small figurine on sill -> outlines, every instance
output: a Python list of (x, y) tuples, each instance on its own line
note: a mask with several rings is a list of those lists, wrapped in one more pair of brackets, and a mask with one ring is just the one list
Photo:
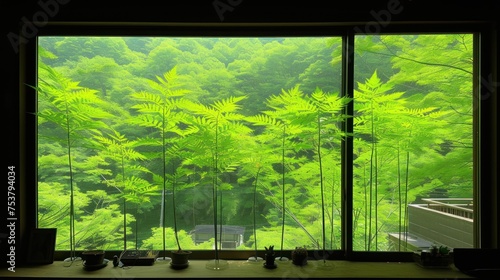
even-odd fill
[(447, 246), (442, 246), (442, 245), (438, 247), (437, 245), (432, 245), (430, 249), (430, 255), (434, 257), (445, 256), (449, 254), (450, 250)]
[(308, 253), (306, 248), (305, 246), (303, 247), (296, 247), (295, 250), (292, 251), (292, 262), (294, 265), (303, 266), (307, 264)]
[(418, 251), (414, 253), (414, 259), (416, 262), (418, 264), (425, 267), (448, 267), (453, 261), (452, 256), (450, 253), (451, 250), (446, 246), (442, 246), (432, 245), (429, 249), (425, 250)]
[(275, 258), (274, 245), (272, 245), (268, 247), (265, 247), (266, 250), (265, 257), (264, 267), (269, 269), (273, 269), (277, 267), (277, 266), (275, 262)]

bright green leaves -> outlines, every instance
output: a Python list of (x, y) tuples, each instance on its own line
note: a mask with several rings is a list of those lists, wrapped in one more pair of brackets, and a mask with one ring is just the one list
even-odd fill
[[(326, 225), (328, 248), (338, 248), (341, 226), (341, 142), (346, 118), (354, 118), (353, 180), (355, 237), (367, 238), (355, 244), (356, 249), (374, 249), (373, 242), (387, 230), (396, 230), (406, 202), (400, 196), (407, 193), (409, 200), (441, 188), (454, 195), (470, 194), (468, 176), (471, 168), (472, 90), (472, 34), (437, 35), (356, 36), (354, 100), (339, 96), (341, 86), (342, 38), (179, 38), (108, 38), (101, 42), (96, 38), (49, 38), (46, 42), (58, 56), (41, 49), (41, 63), (51, 58), (53, 68), (39, 64), (39, 169), (41, 197), (52, 203), (59, 203), (69, 196), (63, 187), (69, 179), (66, 147), (70, 146), (78, 199), (76, 229), (90, 226), (95, 213), (112, 220), (117, 229), (105, 228), (116, 248), (124, 228), (117, 220), (127, 218), (127, 232), (136, 215), (160, 216), (159, 210), (163, 204), (167, 219), (162, 225), (172, 235), (169, 208), (174, 187), (183, 230), (208, 220), (211, 210), (211, 187), (214, 183), (223, 194), (224, 224), (249, 223), (250, 196), (255, 190), (257, 196), (259, 244), (279, 243), (279, 235), (270, 236), (269, 225), (276, 233), (285, 213), (286, 219), (286, 248), (294, 248), (296, 244), (318, 247), (318, 242), (325, 234), (320, 227)], [(55, 223), (67, 237), (67, 231), (57, 218), (67, 219), (68, 208), (44, 204), (40, 211), (44, 225)], [(139, 235), (154, 235), (143, 245), (161, 247), (161, 228), (156, 228), (159, 217), (153, 217)], [(344, 108), (352, 102), (355, 116), (346, 116)], [(132, 207), (125, 216), (121, 211), (125, 202)], [(181, 241), (190, 237), (180, 230)], [(95, 230), (90, 234), (103, 240)], [(160, 198), (162, 185), (166, 196)], [(202, 248), (212, 248), (209, 243)]]
[[(150, 196), (158, 195), (158, 186), (151, 183), (143, 178), (145, 174), (151, 173), (144, 165), (140, 164), (148, 159), (144, 154), (138, 152), (136, 149), (141, 146), (141, 142), (136, 140), (132, 141), (127, 139), (125, 135), (114, 130), (106, 136), (98, 136), (94, 137), (95, 143), (95, 147), (100, 150), (100, 156), (110, 162), (118, 166), (120, 171), (111, 178), (107, 178), (106, 174), (100, 174), (106, 184), (110, 187), (116, 188), (120, 192), (120, 196), (126, 199), (126, 201), (138, 205), (142, 204), (145, 208), (150, 201)], [(112, 174), (111, 170), (108, 172)]]
[(471, 81), (472, 65), (472, 34), (442, 34), (444, 35), (360, 36), (356, 38), (356, 66), (357, 86), (354, 92), (354, 172), (354, 213), (358, 218), (353, 229), (357, 237), (354, 242), (359, 250), (386, 250), (386, 242), (379, 239), (380, 231), (401, 232), (407, 230), (406, 204), (415, 202), (421, 197), (429, 197), (436, 195), (451, 197), (472, 197), (472, 174), (468, 166), (472, 165), (472, 139), (472, 86)]
[[(260, 114), (245, 118), (256, 126), (264, 126), (264, 131), (257, 136), (263, 147), (270, 148), (262, 150), (280, 169), (259, 177), (265, 182), (271, 178), (276, 178), (276, 182), (271, 181), (263, 186), (270, 185), (269, 192), (275, 194), (267, 199), (287, 210), (287, 216), (291, 217), (293, 222), (286, 223), (301, 228), (306, 238), (310, 238), (311, 246), (318, 247), (322, 234), (325, 238), (321, 244), (329, 248), (335, 247), (333, 238), (326, 238), (326, 233), (316, 229), (326, 224), (319, 219), (327, 208), (331, 209), (335, 203), (334, 199), (335, 187), (339, 185), (340, 152), (340, 122), (349, 116), (344, 115), (345, 106), (352, 100), (340, 96), (335, 93), (327, 93), (318, 88), (310, 94), (303, 93), (298, 85), (288, 90), (282, 90), (281, 94), (272, 96), (266, 101), (269, 109)], [(333, 232), (333, 215), (328, 216), (328, 230)], [(317, 221), (314, 226), (301, 224), (302, 220)], [(325, 204), (322, 198), (327, 191), (329, 198)], [(284, 196), (288, 199), (282, 202), (279, 198)], [(323, 188), (326, 180), (328, 187)], [(322, 176), (323, 170), (327, 176)], [(312, 237), (311, 232), (317, 235)]]
[(180, 131), (178, 125), (183, 122), (182, 115), (178, 114), (180, 106), (185, 102), (183, 98), (189, 91), (182, 89), (178, 83), (178, 76), (175, 67), (161, 77), (157, 76), (157, 81), (148, 80), (149, 84), (152, 90), (151, 92), (137, 92), (130, 96), (141, 103), (131, 106), (136, 109), (141, 113), (135, 120), (138, 125), (155, 128), (161, 134), (161, 138), (166, 138), (165, 133), (170, 132), (174, 132), (183, 135), (184, 133)]
[(198, 124), (209, 123), (213, 126), (222, 126), (226, 125), (231, 122), (236, 121), (242, 120), (243, 116), (238, 112), (241, 108), (240, 101), (241, 101), (247, 98), (243, 96), (238, 97), (231, 97), (215, 101), (213, 104), (206, 105), (198, 102), (193, 102), (189, 101), (182, 104), (182, 108), (195, 115), (195, 116), (199, 116), (203, 119), (196, 121)]
[(37, 114), (41, 123), (48, 121), (58, 126), (63, 130), (70, 135), (72, 143), (87, 132), (91, 132), (99, 133), (98, 129), (104, 127), (104, 124), (98, 120), (111, 117), (111, 115), (98, 106), (104, 102), (97, 96), (97, 91), (86, 88), (80, 87), (78, 83), (70, 80), (51, 68), (42, 64), (40, 67), (46, 71), (48, 78), (40, 81), (37, 90), (41, 99), (40, 103), (41, 105)]

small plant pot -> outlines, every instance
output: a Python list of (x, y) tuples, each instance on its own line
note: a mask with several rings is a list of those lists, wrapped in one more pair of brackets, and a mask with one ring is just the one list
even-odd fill
[(451, 254), (443, 255), (436, 255), (430, 252), (426, 251), (418, 251), (413, 254), (414, 261), (419, 265), (425, 267), (432, 267), (441, 268), (448, 267), (453, 263), (453, 259)]
[(84, 251), (82, 254), (82, 258), (85, 262), (85, 265), (90, 266), (100, 265), (103, 264), (104, 260), (104, 251), (102, 250), (90, 250), (88, 251)]
[(269, 269), (273, 269), (277, 267), (276, 263), (275, 262), (275, 254), (265, 254), (265, 258), (264, 267)]
[(171, 261), (170, 266), (174, 269), (183, 269), (188, 267), (189, 265), (189, 257), (192, 252), (190, 251), (172, 251)]
[(292, 256), (292, 262), (294, 265), (303, 266), (307, 264), (307, 260), (308, 256), (307, 250), (303, 248), (296, 248), (296, 249), (292, 251), (291, 258)]
[(275, 255), (273, 254), (266, 254), (265, 257), (265, 261), (267, 266), (273, 266), (274, 264), (275, 259)]

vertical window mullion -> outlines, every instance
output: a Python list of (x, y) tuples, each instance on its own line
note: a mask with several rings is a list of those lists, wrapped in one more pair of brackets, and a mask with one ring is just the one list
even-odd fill
[(496, 121), (490, 121), (498, 119), (496, 111), (498, 102), (497, 98), (498, 88), (497, 84), (498, 80), (495, 83), (495, 60), (498, 61), (497, 44), (494, 33), (487, 31), (474, 34), (474, 44), (473, 83), (473, 106), (474, 110), (473, 115), (474, 125), (473, 125), (474, 167), (474, 203), (474, 247), (479, 248), (492, 248), (498, 245), (499, 237), (497, 224), (499, 211), (495, 197), (498, 197), (497, 187), (490, 188), (497, 185), (498, 178), (497, 163), (497, 153), (488, 152), (489, 148), (495, 146), (497, 142), (497, 130), (498, 125)]
[[(342, 181), (342, 232), (341, 236), (342, 240), (342, 249), (345, 253), (347, 258), (352, 253), (353, 249), (353, 162), (353, 140), (352, 136), (353, 130), (353, 119), (350, 117), (344, 120), (342, 124), (342, 129), (345, 135), (342, 141), (341, 149)], [(341, 95), (349, 98), (353, 98), (354, 79), (354, 32), (349, 32), (343, 36), (342, 47), (342, 90)], [(354, 104), (351, 102), (344, 108), (346, 116), (352, 116)]]
[(481, 248), (481, 232), (478, 225), (481, 223), (480, 207), (481, 203), (479, 195), (481, 182), (478, 172), (480, 164), (479, 148), (480, 146), (478, 142), (479, 128), (480, 110), (479, 97), (481, 93), (480, 84), (481, 70), (479, 68), (481, 64), (479, 63), (480, 45), (481, 47), (480, 40), (482, 36), (475, 32), (473, 42), (473, 118), (473, 177), (474, 175), (473, 183), (473, 203), (474, 207), (473, 212), (473, 237), (474, 247)]

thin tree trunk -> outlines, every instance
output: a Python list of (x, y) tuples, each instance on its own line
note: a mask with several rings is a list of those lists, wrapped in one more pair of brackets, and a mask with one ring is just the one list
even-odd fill
[(326, 242), (325, 221), (325, 209), (324, 194), (323, 169), (322, 165), (321, 148), (321, 128), (320, 115), (320, 111), (318, 110), (317, 118), (318, 136), (318, 145), (317, 149), (319, 166), (320, 188), (321, 196), (321, 200), (322, 222), (322, 239), (323, 257), (323, 261), (326, 262), (325, 255), (326, 257)]
[(284, 235), (285, 229), (285, 215), (286, 217), (285, 208), (285, 175), (286, 171), (285, 164), (285, 146), (286, 128), (286, 124), (283, 124), (282, 146), (282, 228), (281, 237), (280, 256), (280, 260), (283, 256)]
[(66, 101), (66, 126), (67, 138), (68, 160), (69, 171), (70, 183), (70, 260), (72, 261), (76, 259), (76, 255), (75, 228), (74, 196), (73, 175), (72, 161), (71, 146), (71, 138), (69, 118), (69, 109)]
[(405, 244), (407, 244), (408, 240), (408, 213), (407, 209), (408, 201), (408, 189), (409, 173), (409, 169), (410, 155), (408, 150), (406, 153), (406, 166), (405, 185), (405, 193), (404, 202), (405, 208), (404, 215), (405, 233), (406, 231), (405, 238)]
[(375, 144), (375, 251), (378, 251), (378, 151), (377, 144)]
[[(165, 113), (165, 108), (163, 105), (162, 112), (162, 129), (161, 133), (162, 141), (162, 151), (163, 179), (163, 191), (164, 195), (163, 200), (164, 206), (163, 210), (165, 211), (166, 207), (165, 199), (166, 195), (166, 157), (165, 152), (166, 154), (165, 131), (165, 125), (166, 121), (165, 117), (166, 111)], [(166, 232), (165, 234), (166, 220), (165, 213), (163, 213), (163, 245), (163, 250), (164, 258), (165, 260), (166, 252)]]
[(256, 173), (255, 180), (254, 188), (253, 201), (253, 228), (254, 240), (255, 258), (256, 262), (258, 259), (258, 247), (257, 243), (256, 224), (256, 202), (257, 190), (259, 175), (261, 167), (259, 167)]
[(402, 208), (401, 210), (402, 204), (401, 181), (400, 160), (400, 149), (399, 144), (398, 142), (397, 151), (397, 174), (398, 180), (397, 178), (398, 198), (398, 207), (399, 211), (398, 216), (398, 228), (399, 226), (398, 235), (398, 251), (401, 251), (401, 243), (402, 223)]
[(222, 190), (219, 190), (220, 196), (220, 200), (219, 223), (219, 249), (222, 250), (222, 244), (223, 226), (223, 209), (222, 205), (223, 199)]
[[(126, 198), (123, 198), (123, 209), (124, 217), (123, 221), (124, 231), (124, 250), (127, 250), (127, 231), (126, 226), (127, 222), (126, 215), (127, 208), (126, 207)], [(125, 178), (125, 173), (124, 162), (123, 149), (122, 151), (121, 161), (122, 171), (122, 178), (123, 186), (124, 192), (126, 187)]]
[(218, 127), (218, 115), (217, 117), (215, 127), (215, 141), (214, 162), (214, 169), (213, 188), (214, 220), (214, 234), (215, 260), (219, 260), (218, 242), (217, 233), (217, 212), (218, 208), (217, 197), (218, 187), (217, 189), (218, 181)]
[(366, 178), (366, 166), (363, 166), (363, 180), (364, 200), (364, 246), (365, 250), (368, 250), (368, 207), (369, 203), (368, 202), (368, 196)]
[(176, 175), (175, 171), (174, 162), (172, 161), (173, 176), (172, 189), (172, 201), (173, 209), (174, 229), (174, 233), (179, 253), (181, 251), (182, 251), (178, 236), (178, 232), (176, 214), (176, 203), (175, 199), (176, 193)]

